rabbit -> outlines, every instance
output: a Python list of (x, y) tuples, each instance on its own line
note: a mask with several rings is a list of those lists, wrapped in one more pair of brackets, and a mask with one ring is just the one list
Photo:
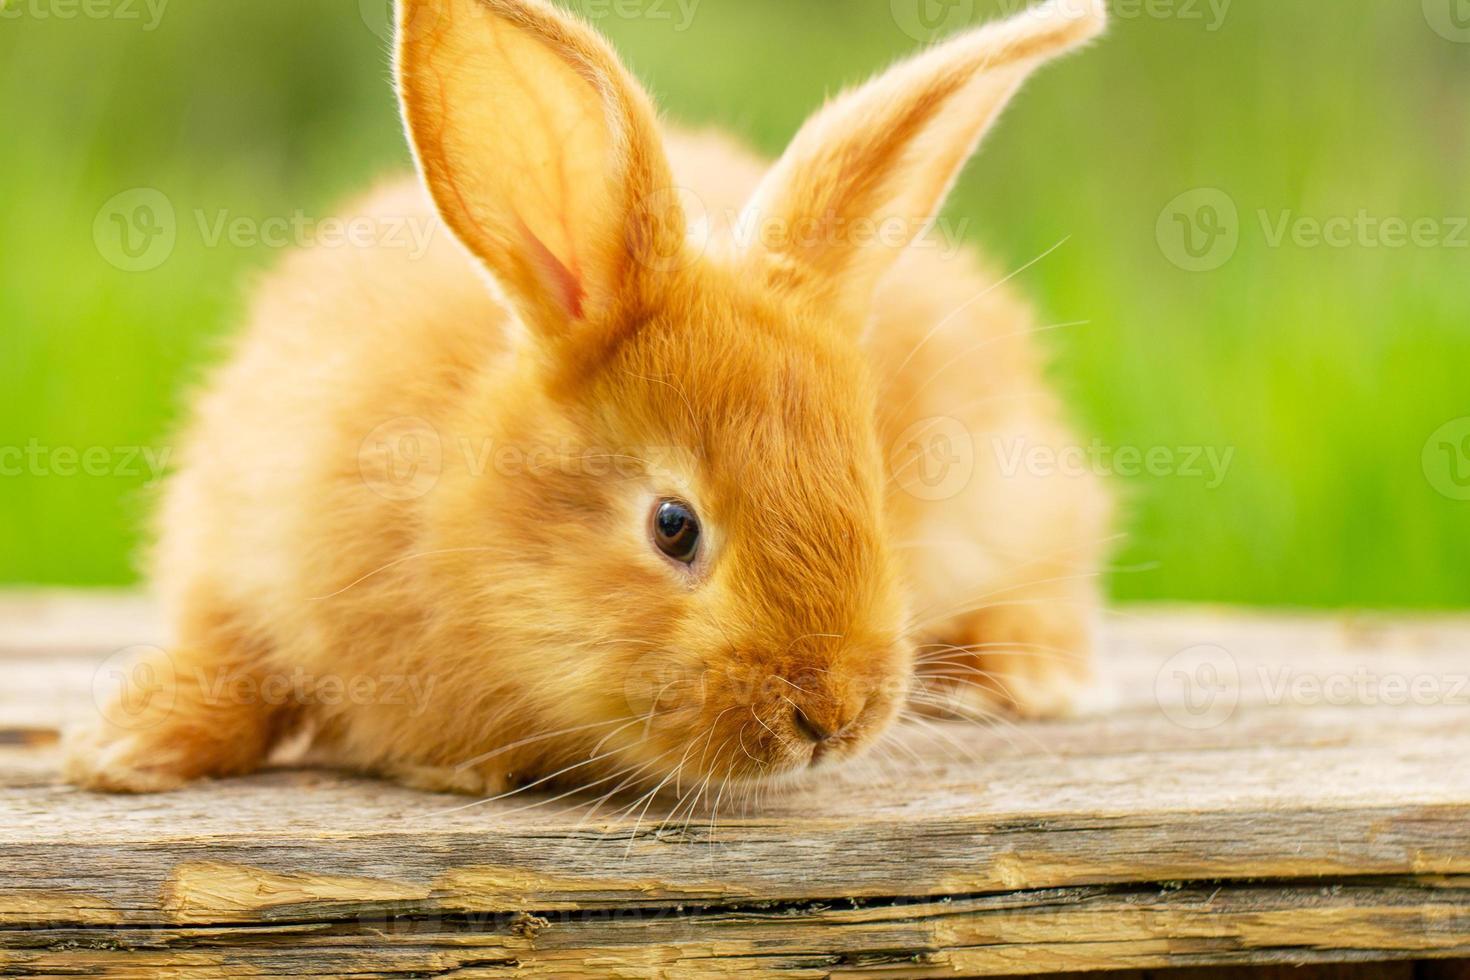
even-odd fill
[(1062, 448), (1074, 440), (1044, 379), (1028, 311), (974, 255), (916, 245), (992, 121), (1031, 70), (1099, 35), (1106, 21), (1103, 0), (1052, 0), (929, 47), (821, 108), (772, 166), (727, 136), (660, 124), (648, 96), (594, 29), (546, 0), (399, 0), (394, 74), (418, 175), (381, 186), (349, 213), (431, 231), (426, 248), (309, 246), (290, 254), (255, 297), (247, 328), (198, 394), (158, 511), (151, 575), (175, 640), (136, 668), (96, 721), (67, 734), (65, 777), (94, 791), (149, 792), (257, 770), (285, 742), (307, 739), (325, 763), (429, 790), (493, 795), (544, 783), (601, 788), (780, 784), (838, 766), (866, 752), (905, 713), (1053, 715), (1077, 709), (1097, 684), (1093, 646), (1111, 496), (1095, 475), (1006, 472), (990, 447), (998, 439)]

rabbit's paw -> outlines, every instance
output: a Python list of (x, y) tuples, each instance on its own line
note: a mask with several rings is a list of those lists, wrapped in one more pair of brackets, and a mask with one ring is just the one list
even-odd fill
[(230, 670), (227, 663), (205, 651), (156, 651), (104, 676), (114, 687), (109, 696), (99, 698), (97, 717), (70, 730), (63, 742), (63, 776), (71, 783), (87, 789), (106, 792), (141, 793), (166, 791), (199, 777), (237, 775), (255, 770), (264, 760), (275, 738), (289, 722), (287, 708), (254, 695), (259, 687), (236, 682), (252, 679), (248, 675)]
[(918, 673), (925, 704), (937, 713), (980, 719), (1001, 710), (1025, 718), (1068, 717), (1096, 713), (1106, 708), (1112, 699), (1096, 668), (1095, 650), (1097, 609), (1090, 604), (1038, 599), (1014, 604), (999, 603), (972, 613), (943, 630), (919, 651)]
[(396, 764), (384, 768), (383, 775), (407, 787), (432, 792), (457, 794), (484, 797), (495, 796), (505, 792), (512, 787), (506, 773), (498, 770), (489, 770), (478, 767), (457, 767), (405, 764)]
[(177, 788), (190, 778), (176, 753), (158, 745), (141, 733), (128, 731), (104, 724), (93, 724), (69, 729), (63, 741), (63, 776), (68, 782), (88, 790), (118, 793), (144, 793), (161, 792)]

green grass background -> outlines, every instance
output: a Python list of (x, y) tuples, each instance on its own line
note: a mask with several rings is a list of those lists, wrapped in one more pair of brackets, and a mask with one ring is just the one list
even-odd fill
[[(1105, 44), (1044, 73), (1020, 98), (962, 181), (950, 212), (999, 264), (1013, 269), (1065, 237), (1067, 243), (1017, 279), (1049, 322), (1091, 321), (1053, 334), (1058, 378), (1085, 429), (1112, 446), (1209, 446), (1235, 455), (1221, 486), (1179, 476), (1128, 480), (1127, 537), (1112, 584), (1117, 597), (1390, 607), (1446, 607), (1470, 604), (1470, 504), (1441, 494), (1420, 460), (1427, 439), (1441, 424), (1470, 414), (1470, 248), (1270, 247), (1257, 215), (1470, 216), (1470, 47), (1434, 32), (1417, 0), (1235, 0), (1217, 31), (1203, 1), (1177, 0), (1147, 17), (1129, 0)], [(207, 247), (191, 215), (195, 209), (251, 217), (330, 214), (335, 203), (406, 163), (390, 90), (378, 0), (173, 1), (150, 32), (146, 7), (113, 0), (108, 17), (63, 17), (75, 0), (11, 0), (0, 25), (0, 146), (0, 446), (158, 446), (178, 414), (183, 386), (238, 317), (249, 280), (281, 257), (270, 248)], [(672, 0), (642, 0), (643, 16), (598, 18), (674, 117), (724, 124), (774, 153), (824, 95), (914, 47), (885, 0), (700, 0), (684, 32)], [(0, 476), (0, 583), (129, 583), (148, 492), (142, 475), (66, 476)], [(164, 191), (181, 215), (173, 256), (153, 272), (124, 273), (101, 258), (92, 225), (104, 201), (134, 186)], [(1171, 264), (1154, 233), (1159, 214), (1176, 195), (1200, 186), (1223, 189), (1240, 208), (1240, 249), (1220, 270), (1190, 273)], [(974, 20), (995, 12), (998, 0), (978, 0)]]

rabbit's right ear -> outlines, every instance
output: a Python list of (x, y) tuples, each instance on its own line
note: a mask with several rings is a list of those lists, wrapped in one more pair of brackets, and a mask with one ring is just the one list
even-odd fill
[(741, 220), (741, 227), (757, 231), (746, 250), (755, 274), (806, 300), (852, 329), (861, 328), (875, 283), (899, 253), (928, 228), (956, 178), (986, 131), (1025, 78), (1040, 64), (1091, 39), (1103, 29), (1107, 17), (1104, 0), (1046, 0), (1010, 18), (966, 32), (903, 61), (868, 83), (839, 96), (807, 122), (757, 190)]
[(398, 0), (397, 76), (405, 121), (420, 168), (442, 218), (506, 291), (534, 335), (555, 344), (578, 336), (583, 323), (606, 323), (639, 302), (653, 266), (646, 257), (669, 257), (684, 246), (684, 217), (669, 189), (672, 182), (650, 101), (605, 42), (589, 27), (544, 0)]

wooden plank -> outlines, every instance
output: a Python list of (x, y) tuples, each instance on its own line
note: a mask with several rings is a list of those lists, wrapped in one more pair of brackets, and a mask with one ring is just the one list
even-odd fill
[(296, 767), (147, 798), (114, 798), (78, 792), (56, 782), (55, 729), (91, 711), (92, 674), (115, 650), (164, 637), (147, 602), (124, 598), (0, 598), (0, 898), (0, 973), (96, 972), (107, 975), (356, 975), (547, 975), (704, 975), (742, 968), (773, 976), (986, 976), (1084, 969), (1467, 956), (1470, 944), (1470, 620), (1252, 616), (1201, 610), (1152, 610), (1115, 616), (1108, 628), (1109, 668), (1118, 709), (1100, 718), (984, 729), (960, 725), (902, 731), (902, 751), (750, 808), (676, 819), (658, 808), (641, 820), (511, 800), (446, 814), (462, 801)]
[[(1151, 889), (1065, 889), (929, 902), (674, 909), (634, 907), (603, 914), (580, 912), (402, 919), (365, 915), (353, 921), (284, 923), (236, 927), (54, 928), (0, 932), (0, 965), (37, 971), (79, 969), (104, 977), (187, 966), (191, 976), (487, 976), (576, 977), (750, 974), (788, 978), (986, 976), (1102, 968), (1133, 969), (1185, 965), (1376, 961), (1406, 954), (1466, 955), (1470, 905), (1464, 889), (1408, 883), (1365, 886), (1221, 885)], [(1403, 937), (1418, 934), (1411, 947)]]

